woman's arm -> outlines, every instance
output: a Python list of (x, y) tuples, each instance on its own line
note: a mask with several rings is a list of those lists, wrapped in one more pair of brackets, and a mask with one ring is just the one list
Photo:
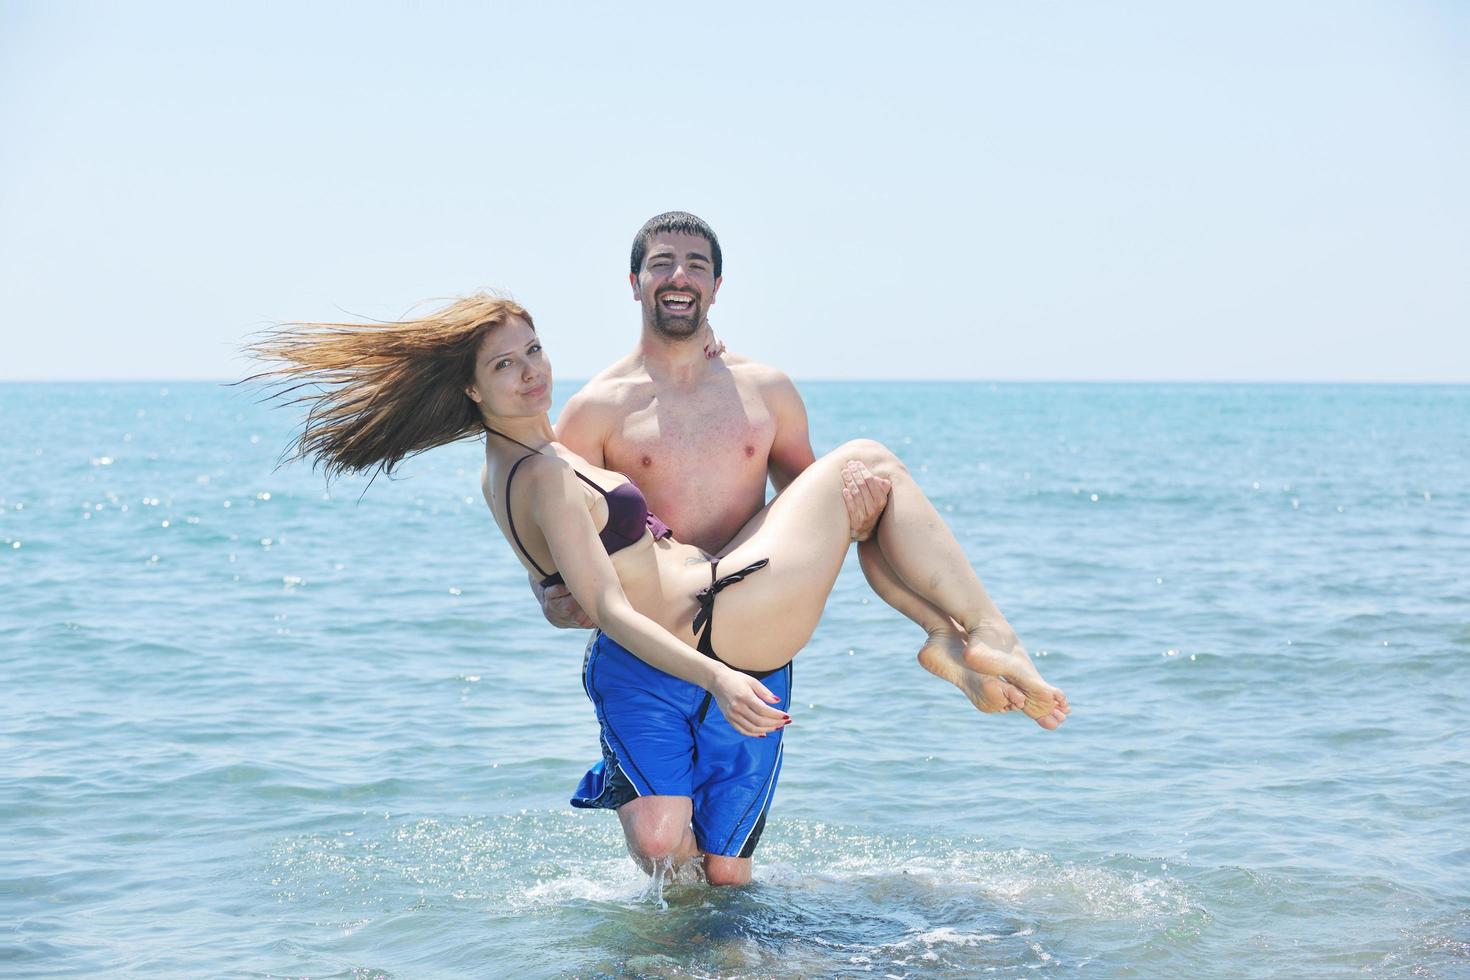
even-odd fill
[(744, 735), (762, 735), (783, 726), (787, 717), (768, 703), (780, 700), (757, 680), (693, 650), (658, 624), (633, 608), (600, 541), (582, 492), (569, 465), (553, 456), (532, 460), (522, 472), (531, 496), (531, 515), (548, 543), (554, 563), (574, 597), (607, 635), (651, 666), (709, 691), (732, 726)]

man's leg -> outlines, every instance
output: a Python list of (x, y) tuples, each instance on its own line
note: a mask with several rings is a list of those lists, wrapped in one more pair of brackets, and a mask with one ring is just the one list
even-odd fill
[(612, 809), (617, 812), (630, 855), (649, 874), (660, 865), (677, 868), (701, 856), (692, 828), (691, 768), (695, 752), (692, 730), (693, 719), (707, 693), (694, 685), (656, 670), (599, 632), (590, 641), (584, 667), (584, 687), (595, 708), (601, 727), (602, 760), (588, 771), (571, 802), (575, 807)]
[(750, 884), (752, 860), (748, 858), (728, 857), (708, 854), (705, 858), (705, 872), (707, 880), (712, 885), (727, 886)]
[[(599, 633), (589, 645), (583, 680), (602, 726), (603, 761), (589, 771), (572, 802), (574, 806), (616, 809), (631, 856), (649, 873), (665, 858), (676, 868), (705, 853), (704, 875), (712, 885), (738, 885), (750, 882), (750, 857), (759, 838), (779, 770), (781, 738), (779, 732), (761, 740), (736, 733), (702, 689), (653, 669)], [(764, 679), (764, 683), (789, 706), (790, 666)]]
[[(782, 756), (783, 732), (777, 731), (762, 739), (738, 734), (712, 704), (703, 713), (695, 732), (696, 749), (693, 775), (693, 820), (696, 842), (705, 853), (705, 876), (711, 885), (745, 885), (751, 881), (752, 856), (761, 837), (778, 779)], [(777, 706), (787, 711), (790, 705), (792, 668), (788, 665), (761, 677), (762, 682), (781, 699)]]
[(692, 806), (690, 797), (674, 796), (644, 796), (630, 801), (616, 810), (624, 832), (629, 853), (645, 872), (652, 874), (658, 864), (676, 868), (701, 856), (691, 828)]
[(748, 884), (751, 880), (751, 859), (701, 854), (691, 829), (692, 805), (689, 797), (650, 796), (634, 800), (617, 809), (629, 852), (644, 871), (652, 874), (659, 863), (676, 869), (693, 860), (703, 859), (703, 873), (709, 884), (719, 886)]

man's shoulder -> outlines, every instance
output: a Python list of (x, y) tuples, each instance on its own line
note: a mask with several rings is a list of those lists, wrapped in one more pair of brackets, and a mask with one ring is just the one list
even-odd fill
[(774, 366), (756, 361), (743, 355), (728, 352), (721, 357), (729, 369), (741, 379), (761, 384), (790, 384), (790, 378), (786, 373)]
[(604, 369), (588, 381), (568, 401), (567, 406), (585, 410), (603, 407), (614, 408), (636, 395), (639, 389), (647, 385), (650, 380), (638, 357), (630, 355), (623, 358)]
[(789, 375), (774, 366), (755, 361), (742, 355), (727, 353), (724, 357), (726, 365), (739, 383), (750, 385), (765, 395), (777, 397), (788, 397), (797, 395), (796, 388)]

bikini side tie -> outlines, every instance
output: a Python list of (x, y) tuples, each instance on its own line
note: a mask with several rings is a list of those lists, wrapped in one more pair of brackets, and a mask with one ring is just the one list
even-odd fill
[(711, 567), (712, 584), (698, 592), (695, 597), (700, 606), (693, 619), (693, 633), (698, 634), (711, 624), (715, 596), (725, 588), (741, 581), (750, 574), (767, 566), (769, 562), (765, 557), (736, 572), (716, 579), (718, 560), (712, 562)]

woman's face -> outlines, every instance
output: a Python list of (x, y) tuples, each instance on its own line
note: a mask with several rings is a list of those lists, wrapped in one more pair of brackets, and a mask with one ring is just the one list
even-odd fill
[(510, 317), (507, 321), (486, 334), (477, 353), (473, 379), (465, 393), (489, 416), (508, 418), (534, 416), (548, 412), (551, 404), (551, 366), (533, 329), (522, 318)]

